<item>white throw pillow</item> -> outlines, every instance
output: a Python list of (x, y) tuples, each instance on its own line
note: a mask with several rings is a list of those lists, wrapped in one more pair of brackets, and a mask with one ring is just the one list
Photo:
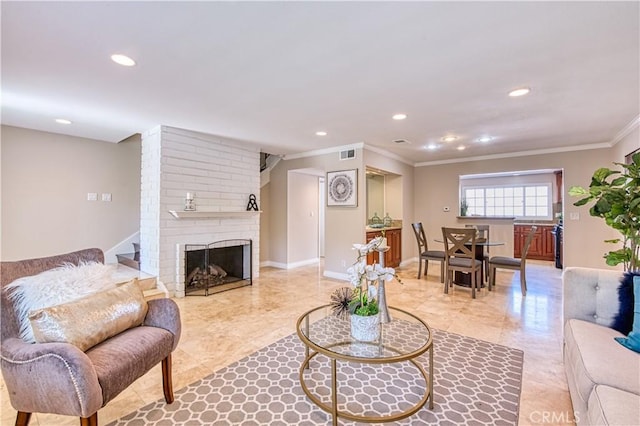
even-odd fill
[(112, 275), (117, 267), (113, 265), (106, 265), (96, 262), (82, 263), (78, 266), (71, 264), (48, 270), (36, 275), (19, 278), (5, 287), (5, 291), (9, 292), (8, 297), (14, 304), (18, 315), (20, 330), (20, 337), (27, 342), (35, 343), (33, 332), (29, 319), (30, 312), (36, 310), (74, 301), (98, 292), (117, 287)]

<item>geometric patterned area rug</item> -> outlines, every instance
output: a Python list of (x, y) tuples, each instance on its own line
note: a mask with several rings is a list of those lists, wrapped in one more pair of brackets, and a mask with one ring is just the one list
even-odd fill
[[(331, 425), (331, 415), (322, 410), (309, 400), (299, 384), (299, 367), (304, 358), (304, 346), (294, 333), (176, 392), (174, 403), (167, 405), (163, 398), (109, 424), (108, 426), (222, 425), (306, 425)], [(517, 425), (522, 378), (523, 351), (439, 330), (434, 330), (434, 409), (429, 409), (427, 404), (411, 417), (387, 424), (397, 425)], [(388, 415), (390, 410), (397, 412), (403, 411), (421, 399), (425, 385), (424, 380), (410, 362), (387, 365), (357, 364), (338, 361), (339, 408), (352, 412), (373, 415)], [(311, 372), (306, 380), (308, 387), (330, 405), (330, 367), (328, 359), (318, 354), (311, 362)], [(428, 371), (428, 351), (416, 360)], [(360, 425), (364, 424), (340, 418), (339, 425)]]

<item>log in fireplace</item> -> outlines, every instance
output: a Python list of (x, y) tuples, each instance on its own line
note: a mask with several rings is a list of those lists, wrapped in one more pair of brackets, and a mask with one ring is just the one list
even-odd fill
[(202, 295), (206, 296), (223, 291), (248, 285), (252, 285), (252, 239), (233, 239), (220, 241), (208, 244), (185, 244), (185, 295)]

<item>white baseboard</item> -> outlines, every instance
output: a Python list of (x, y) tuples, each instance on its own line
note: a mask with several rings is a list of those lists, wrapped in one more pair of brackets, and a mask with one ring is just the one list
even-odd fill
[(418, 262), (418, 258), (417, 257), (413, 257), (413, 258), (403, 260), (400, 264), (400, 267), (408, 266), (409, 265)]
[(273, 267), (281, 269), (293, 269), (298, 267), (311, 265), (318, 264), (320, 258), (312, 258), (314, 259), (309, 259), (297, 262), (289, 263), (283, 263), (271, 261), (264, 261), (260, 262), (260, 267)]
[(326, 269), (323, 273), (323, 276), (330, 278), (331, 278), (344, 281), (349, 281), (349, 277), (348, 274), (340, 272), (330, 271), (326, 271)]
[(261, 268), (264, 267), (272, 267), (282, 269), (287, 269), (286, 266), (286, 264), (272, 261), (261, 261), (259, 265)]

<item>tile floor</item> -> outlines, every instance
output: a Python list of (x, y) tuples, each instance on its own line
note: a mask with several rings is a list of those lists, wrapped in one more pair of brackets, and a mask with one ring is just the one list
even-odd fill
[[(427, 321), (432, 327), (520, 349), (525, 352), (524, 372), (519, 425), (554, 424), (572, 424), (572, 408), (562, 365), (561, 308), (561, 270), (554, 268), (551, 262), (530, 261), (527, 266), (528, 292), (526, 297), (521, 297), (518, 272), (498, 271), (498, 288), (491, 292), (484, 290), (473, 301), (468, 290), (457, 287), (446, 296), (439, 281), (439, 263), (431, 263), (428, 278), (417, 279), (417, 263), (398, 269), (404, 285), (393, 282), (387, 285), (387, 297), (390, 305), (411, 311)], [(181, 308), (183, 331), (181, 341), (173, 356), (173, 383), (177, 390), (295, 331), (295, 320), (305, 311), (320, 304), (328, 303), (330, 292), (347, 283), (322, 277), (319, 266), (311, 266), (288, 270), (263, 268), (253, 286), (236, 289), (206, 297), (193, 296), (176, 300)], [(99, 423), (103, 425), (138, 408), (163, 397), (159, 365), (142, 377), (98, 413)], [(30, 425), (78, 425), (80, 420), (71, 417), (34, 414)], [(0, 381), (1, 425), (12, 425), (15, 420), (15, 412), (9, 404), (6, 387)]]

